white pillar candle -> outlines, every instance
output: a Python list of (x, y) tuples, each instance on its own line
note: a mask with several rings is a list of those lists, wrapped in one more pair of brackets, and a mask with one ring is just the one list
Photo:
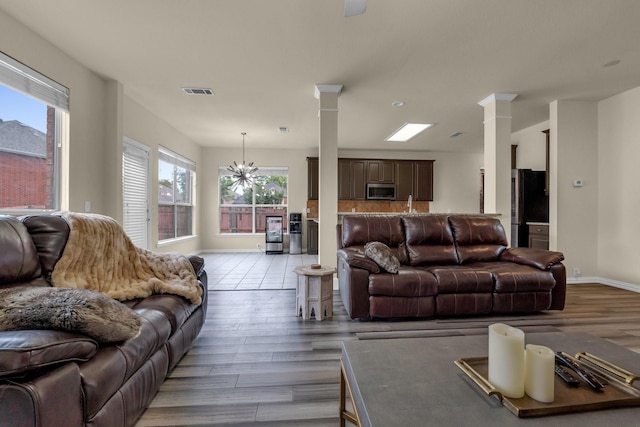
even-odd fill
[(527, 395), (538, 401), (545, 403), (550, 403), (554, 401), (555, 363), (555, 355), (553, 351), (547, 347), (538, 345), (527, 344), (525, 355), (525, 390)]
[(516, 398), (520, 398), (524, 396), (525, 390), (524, 332), (522, 330), (500, 323), (489, 325), (488, 367), (489, 373), (489, 382), (506, 397)]

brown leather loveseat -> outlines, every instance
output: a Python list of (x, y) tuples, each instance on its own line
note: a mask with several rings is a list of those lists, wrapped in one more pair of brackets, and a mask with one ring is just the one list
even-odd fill
[[(202, 257), (189, 257), (202, 289), (202, 304), (196, 305), (181, 296), (166, 294), (155, 294), (145, 298), (128, 301), (124, 303), (139, 314), (142, 320), (139, 335), (118, 343), (100, 343), (86, 335), (62, 330), (7, 330), (0, 332), (0, 426), (102, 426), (109, 427), (133, 425), (149, 404), (168, 374), (192, 345), (203, 325), (207, 309), (206, 274)], [(0, 215), (0, 289), (15, 287), (50, 287), (49, 279), (56, 263), (63, 251), (70, 233), (69, 222), (61, 216), (44, 214), (19, 218)]]
[[(505, 232), (499, 220), (486, 216), (432, 214), (428, 215), (346, 215), (338, 229), (338, 274), (340, 293), (346, 309), (351, 319), (394, 318), (410, 318), (528, 312), (544, 310), (562, 310), (565, 304), (566, 274), (562, 254), (558, 252), (526, 248), (508, 248)], [(365, 254), (365, 244), (376, 241), (387, 245), (400, 264), (397, 274), (389, 273)]]

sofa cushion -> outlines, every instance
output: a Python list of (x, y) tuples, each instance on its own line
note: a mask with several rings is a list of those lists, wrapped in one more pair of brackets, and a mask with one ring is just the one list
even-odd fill
[(147, 298), (124, 302), (128, 306), (136, 311), (147, 310), (156, 310), (164, 313), (171, 326), (171, 335), (181, 327), (199, 306), (192, 303), (188, 300), (178, 295), (165, 294), (153, 295)]
[(487, 314), (492, 311), (493, 297), (493, 293), (454, 293), (452, 294), (439, 294), (436, 298), (436, 310), (438, 315), (448, 316), (471, 315)]
[(454, 244), (453, 234), (449, 223), (445, 215), (435, 215), (421, 216), (408, 216), (402, 217), (406, 235), (407, 252), (410, 265), (415, 266), (429, 264), (457, 264), (458, 260)]
[(23, 375), (30, 371), (54, 365), (73, 361), (82, 362), (91, 358), (96, 352), (99, 344), (94, 340), (86, 336), (67, 332), (50, 330), (30, 330), (28, 331), (16, 331), (0, 332), (0, 378), (14, 377)]
[(434, 317), (436, 310), (436, 305), (435, 296), (421, 297), (401, 297), (379, 296), (370, 296), (370, 314), (372, 318), (402, 318), (411, 317), (415, 318)]
[(480, 268), (471, 268), (464, 266), (445, 266), (443, 267), (429, 268), (429, 271), (434, 275), (437, 280), (438, 286), (438, 294), (477, 293), (491, 293), (494, 288), (494, 279), (492, 275), (488, 270)]
[(400, 264), (398, 258), (396, 257), (388, 246), (381, 242), (368, 242), (363, 249), (366, 256), (376, 262), (384, 271), (391, 273), (397, 273)]
[(491, 263), (482, 263), (477, 266), (490, 271), (494, 278), (495, 282), (494, 293), (506, 293), (529, 292), (550, 291), (555, 285), (555, 280), (551, 271), (540, 270), (536, 267), (508, 262), (495, 262)]
[(29, 232), (37, 250), (39, 257), (42, 270), (42, 274), (50, 283), (50, 277), (55, 265), (62, 254), (70, 233), (69, 223), (64, 217), (57, 215), (42, 214), (22, 217), (21, 220)]
[(4, 285), (10, 286), (35, 279), (41, 274), (40, 262), (36, 248), (30, 235), (27, 229), (17, 218), (6, 215), (0, 215), (0, 252), (0, 288)]
[(496, 293), (492, 294), (493, 301), (491, 310), (495, 313), (527, 313), (550, 309), (552, 301), (551, 291), (543, 292), (529, 292), (507, 293)]
[(44, 329), (64, 330), (81, 333), (89, 336), (100, 342), (112, 342), (123, 341), (133, 337), (139, 333), (141, 321), (139, 315), (123, 304), (98, 292), (78, 289), (43, 287), (30, 287), (23, 286), (0, 290), (0, 331), (17, 330)]
[(369, 275), (369, 295), (375, 295), (413, 297), (433, 296), (437, 294), (438, 286), (435, 277), (430, 272), (420, 269), (409, 267), (401, 266), (397, 274), (390, 274), (382, 273)]
[(401, 264), (406, 264), (407, 260), (404, 231), (402, 221), (400, 216), (388, 215), (348, 215), (343, 217), (342, 230), (342, 247), (360, 247), (364, 251), (364, 246), (369, 242), (377, 241), (383, 243), (391, 248)]
[(80, 366), (87, 413), (91, 416), (97, 412), (136, 372), (143, 365), (159, 350), (166, 351), (166, 344), (171, 332), (171, 327), (164, 313), (156, 310), (146, 309), (136, 309), (142, 320), (141, 331), (136, 337), (122, 342), (102, 346), (95, 356)]
[(481, 216), (454, 215), (449, 217), (449, 221), (452, 229), (456, 244), (459, 260), (461, 264), (484, 261), (497, 261), (502, 253), (508, 245), (504, 228), (498, 219), (489, 217)]

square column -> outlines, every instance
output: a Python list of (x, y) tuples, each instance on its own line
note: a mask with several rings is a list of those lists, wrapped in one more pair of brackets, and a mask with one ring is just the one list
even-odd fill
[(317, 84), (315, 88), (315, 96), (319, 101), (319, 190), (318, 205), (319, 239), (318, 260), (321, 264), (333, 267), (337, 267), (336, 250), (336, 234), (338, 199), (337, 189), (338, 133), (338, 98), (342, 89), (342, 85), (321, 85)]
[(495, 93), (478, 103), (484, 107), (484, 156), (485, 180), (484, 193), (485, 213), (497, 213), (501, 214), (500, 220), (507, 235), (507, 240), (511, 241), (511, 118), (511, 102), (518, 95)]

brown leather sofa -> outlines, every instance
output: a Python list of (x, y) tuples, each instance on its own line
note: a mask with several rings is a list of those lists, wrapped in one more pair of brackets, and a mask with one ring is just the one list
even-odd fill
[[(139, 335), (123, 342), (107, 344), (99, 343), (85, 335), (69, 332), (49, 330), (0, 331), (0, 426), (49, 426), (53, 427), (98, 426), (132, 426), (149, 404), (167, 375), (190, 348), (200, 331), (205, 320), (207, 307), (206, 274), (202, 257), (189, 257), (203, 289), (201, 305), (197, 306), (180, 296), (165, 294), (125, 302), (128, 306), (142, 316), (142, 325)], [(50, 286), (48, 279), (67, 242), (70, 230), (67, 221), (61, 216), (43, 214), (19, 218), (0, 215), (0, 288), (19, 286)]]
[[(413, 318), (445, 316), (478, 315), (492, 313), (521, 313), (545, 310), (562, 310), (565, 304), (566, 276), (562, 253), (531, 248), (509, 248), (504, 229), (499, 220), (486, 216), (432, 214), (428, 215), (346, 215), (338, 229), (338, 274), (340, 293), (346, 309), (351, 319), (396, 318)], [(388, 273), (364, 253), (365, 244), (374, 241), (383, 242), (400, 261), (398, 274)]]

